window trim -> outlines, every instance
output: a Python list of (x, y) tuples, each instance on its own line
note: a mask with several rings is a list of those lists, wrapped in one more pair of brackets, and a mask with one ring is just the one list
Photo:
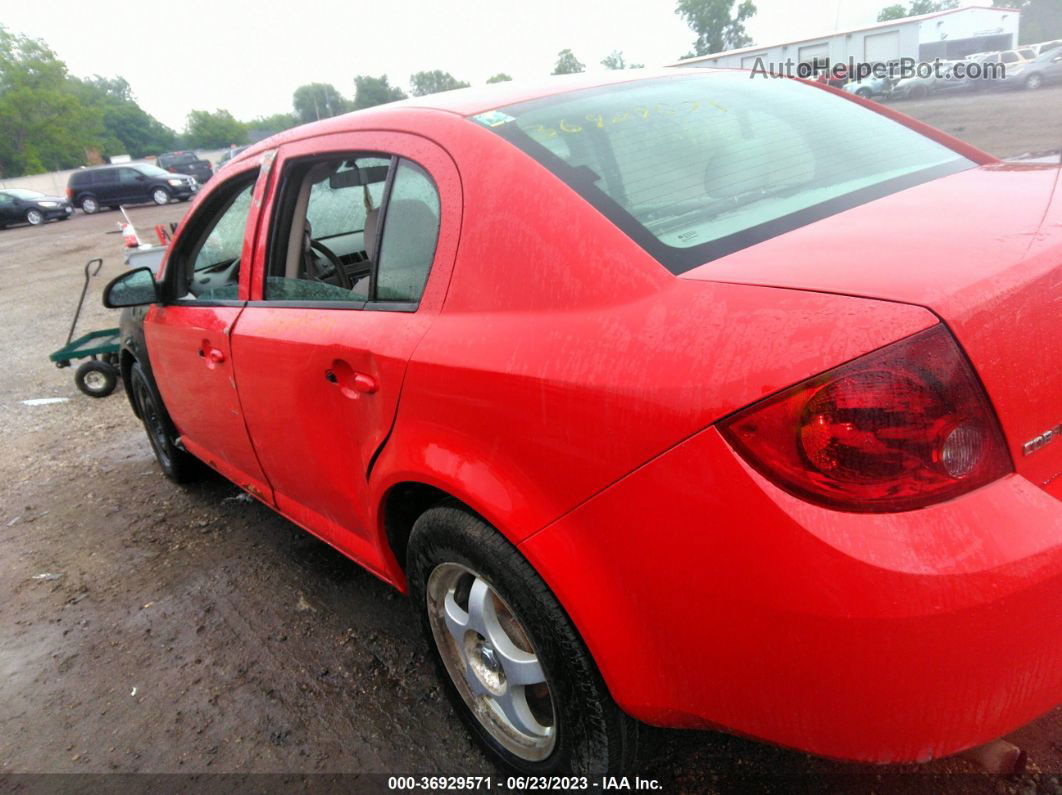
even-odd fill
[(379, 216), (375, 232), (375, 243), (376, 261), (371, 264), (369, 290), (368, 294), (370, 298), (366, 300), (367, 305), (376, 294), (379, 262), (384, 229), (387, 219), (394, 179), (398, 169), (401, 158), (396, 155), (392, 154), (383, 194), (378, 212)]

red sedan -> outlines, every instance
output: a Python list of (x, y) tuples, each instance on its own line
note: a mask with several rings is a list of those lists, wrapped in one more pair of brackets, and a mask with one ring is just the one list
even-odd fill
[(535, 86), (512, 84), (411, 100), (301, 127), (244, 151), (201, 193), (177, 234), (157, 283), (146, 270), (128, 272), (108, 287), (108, 306), (140, 306), (123, 317), (122, 376), (165, 474), (184, 481), (202, 461), (411, 597), (458, 712), (484, 744), (509, 766), (528, 773), (621, 771), (630, 765), (640, 725), (718, 727), (832, 757), (879, 762), (926, 760), (988, 742), (1054, 707), (1062, 692), (1062, 195), (1057, 166), (1008, 164), (890, 110), (821, 86), (715, 69), (650, 75), (582, 76)]

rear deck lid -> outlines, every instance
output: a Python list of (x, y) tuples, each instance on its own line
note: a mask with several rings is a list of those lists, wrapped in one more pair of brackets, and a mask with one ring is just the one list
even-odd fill
[(999, 415), (1017, 471), (1050, 491), (1062, 475), (1062, 223), (1062, 199), (1058, 166), (1005, 163), (981, 167), (941, 178), (837, 214), (688, 271), (681, 278), (770, 286), (868, 297), (927, 306), (951, 328), (982, 380)]

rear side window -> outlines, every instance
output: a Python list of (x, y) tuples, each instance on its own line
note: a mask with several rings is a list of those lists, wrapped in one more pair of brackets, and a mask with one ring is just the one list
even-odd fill
[(711, 72), (705, 75), (678, 75), (561, 94), (476, 115), (473, 120), (509, 140), (546, 166), (673, 272), (678, 273), (798, 227), (927, 180), (973, 167), (972, 161), (906, 127), (833, 94), (789, 79), (750, 78), (749, 73)]
[(376, 282), (376, 298), (381, 301), (416, 302), (420, 299), (434, 255), (439, 230), (440, 212), (439, 197), (431, 178), (420, 166), (404, 159), (399, 161), (388, 203), (381, 242)]

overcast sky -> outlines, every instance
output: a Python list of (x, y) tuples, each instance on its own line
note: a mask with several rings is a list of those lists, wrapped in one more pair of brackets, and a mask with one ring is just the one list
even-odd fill
[[(290, 110), (293, 89), (307, 82), (331, 82), (347, 97), (353, 95), (353, 77), (358, 74), (385, 74), (406, 90), (411, 72), (439, 68), (476, 85), (500, 70), (519, 78), (550, 74), (558, 51), (568, 46), (591, 69), (613, 49), (621, 49), (629, 60), (653, 66), (670, 62), (691, 49), (693, 34), (674, 12), (675, 0), (379, 0), (215, 1), (105, 0), (28, 3), (3, 0), (2, 24), (12, 31), (44, 39), (77, 75), (123, 76), (128, 80), (143, 108), (180, 132), (189, 109), (228, 109), (240, 120)], [(873, 23), (880, 8), (897, 0), (755, 0), (759, 11), (747, 26), (758, 45)]]

